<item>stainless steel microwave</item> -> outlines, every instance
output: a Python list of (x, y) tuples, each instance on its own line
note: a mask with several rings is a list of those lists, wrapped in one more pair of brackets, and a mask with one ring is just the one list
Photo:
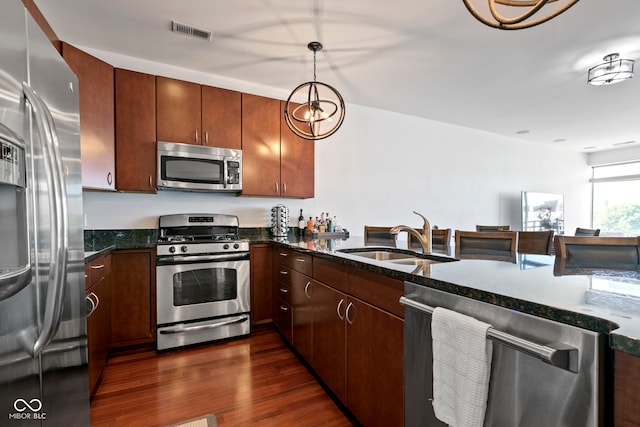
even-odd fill
[(217, 191), (238, 192), (242, 190), (242, 150), (157, 141), (157, 164), (158, 170), (157, 183), (158, 189), (173, 189), (191, 191)]

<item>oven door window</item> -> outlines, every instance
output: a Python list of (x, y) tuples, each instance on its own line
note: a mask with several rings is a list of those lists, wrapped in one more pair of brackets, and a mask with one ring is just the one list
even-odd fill
[(205, 303), (233, 300), (237, 299), (238, 287), (237, 270), (232, 268), (212, 268), (198, 269), (175, 273), (173, 276), (173, 302), (174, 306), (180, 306)]
[(181, 157), (161, 156), (161, 179), (166, 180), (184, 182), (216, 184), (222, 184), (224, 180), (224, 160), (218, 160), (191, 158), (187, 159)]

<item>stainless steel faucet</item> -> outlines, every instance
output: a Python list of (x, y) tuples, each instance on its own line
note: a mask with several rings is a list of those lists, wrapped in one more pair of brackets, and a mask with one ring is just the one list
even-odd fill
[(397, 236), (398, 232), (404, 231), (415, 236), (421, 244), (422, 248), (424, 254), (431, 254), (432, 250), (432, 234), (431, 227), (429, 222), (424, 216), (414, 210), (413, 213), (421, 217), (424, 222), (423, 226), (422, 233), (419, 232), (413, 228), (403, 225), (401, 225), (391, 228), (390, 233)]

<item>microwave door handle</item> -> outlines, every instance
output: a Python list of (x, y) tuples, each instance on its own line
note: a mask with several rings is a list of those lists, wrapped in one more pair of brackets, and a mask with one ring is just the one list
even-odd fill
[[(11, 269), (0, 274), (0, 301), (8, 298), (20, 291), (31, 282), (32, 276), (32, 270), (30, 258), (31, 248), (31, 242), (29, 236), (29, 222), (27, 221), (24, 236), (19, 237), (22, 241), (26, 243), (26, 257), (25, 264)], [(20, 146), (24, 145), (20, 138), (4, 125), (0, 122), (0, 140), (4, 140), (9, 142), (14, 145)], [(15, 187), (22, 187), (21, 184)]]
[(227, 189), (228, 179), (228, 160), (226, 159), (224, 159), (223, 164), (223, 188)]
[(50, 241), (49, 286), (47, 293), (42, 327), (39, 333), (28, 349), (29, 353), (34, 357), (38, 355), (46, 348), (53, 338), (59, 326), (62, 314), (64, 292), (67, 277), (68, 243), (68, 225), (67, 198), (64, 172), (58, 137), (53, 118), (50, 111), (40, 97), (31, 89), (27, 83), (23, 83), (23, 90), (26, 98), (31, 106), (39, 133), (43, 154), (47, 183), (49, 189)]

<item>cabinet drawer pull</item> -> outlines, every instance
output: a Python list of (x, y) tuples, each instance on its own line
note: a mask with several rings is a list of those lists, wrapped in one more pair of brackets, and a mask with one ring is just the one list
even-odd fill
[(153, 182), (152, 175), (149, 175), (149, 186), (152, 190), (153, 186)]
[(279, 194), (279, 186), (278, 182), (275, 182), (275, 193), (278, 194)]
[(284, 270), (282, 270), (281, 269), (280, 274), (284, 275), (288, 275), (288, 272)]
[(280, 308), (282, 311), (288, 311), (289, 309), (288, 307), (281, 305)]
[(288, 257), (288, 253), (279, 253), (279, 255), (284, 257)]
[(296, 261), (301, 262), (305, 262), (306, 260), (302, 258), (296, 258)]
[(92, 269), (101, 269), (105, 267), (104, 263), (99, 265), (94, 265), (96, 266), (92, 265), (91, 268)]
[(347, 307), (345, 313), (345, 317), (347, 321), (349, 324), (353, 324), (353, 322), (350, 317), (349, 315), (350, 311), (353, 306), (354, 305), (350, 302)]
[(197, 140), (199, 139), (198, 136), (198, 129), (196, 129), (195, 132), (195, 141), (196, 143), (200, 142)]
[(337, 314), (340, 319), (340, 320), (344, 320), (344, 316), (342, 314), (341, 316), (340, 309), (341, 307), (344, 302), (344, 299), (341, 299), (338, 304), (337, 307)]
[(280, 292), (285, 293), (285, 294), (289, 292), (288, 289), (284, 288), (280, 288)]
[(283, 183), (283, 194), (286, 194), (287, 190), (286, 187), (286, 183), (287, 182)]
[(209, 143), (208, 131), (206, 131), (204, 132), (205, 136), (205, 145), (208, 145)]

